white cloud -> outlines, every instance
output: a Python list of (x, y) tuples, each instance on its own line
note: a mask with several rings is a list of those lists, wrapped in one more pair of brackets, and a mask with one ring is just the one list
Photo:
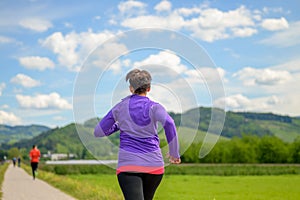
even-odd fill
[[(284, 114), (292, 116), (296, 116), (299, 117), (300, 109), (299, 104), (300, 94), (298, 93), (287, 93), (289, 94), (282, 95), (281, 99), (282, 99), (278, 105), (273, 107), (273, 112), (280, 113), (280, 114)], [(299, 91), (299, 87), (298, 86), (297, 91)]]
[[(289, 80), (280, 84), (275, 87), (269, 87), (267, 91), (270, 91), (274, 93), (276, 92), (278, 95), (281, 94), (281, 98), (296, 97), (298, 93), (294, 91), (299, 91), (300, 89), (299, 83), (300, 77), (300, 60), (298, 59), (294, 59), (296, 60), (291, 60), (285, 63), (276, 66), (272, 66), (270, 69), (278, 71), (288, 71), (290, 75), (290, 76)], [(298, 110), (298, 108), (294, 107), (296, 108), (290, 109), (291, 110)], [(292, 101), (292, 99), (290, 99), (286, 101)], [(297, 102), (298, 99), (293, 100)], [(300, 92), (299, 95), (300, 97)]]
[(191, 92), (190, 88), (187, 88), (187, 84), (183, 85), (181, 81), (177, 81), (180, 83), (176, 84), (172, 83), (168, 84), (152, 84), (151, 89), (151, 90), (148, 95), (151, 99), (157, 102), (158, 102), (165, 107), (167, 111), (173, 111), (171, 112), (181, 113), (189, 109), (195, 105), (195, 103), (193, 103), (193, 99), (191, 96)]
[(138, 62), (136, 62), (132, 65), (135, 67), (149, 66), (153, 65), (153, 66), (157, 65), (163, 67), (167, 67), (172, 70), (179, 74), (184, 72), (187, 68), (185, 65), (181, 64), (181, 59), (175, 54), (168, 51), (162, 51), (157, 54), (150, 55), (150, 56), (143, 60)]
[(66, 28), (73, 28), (73, 24), (69, 22), (65, 22), (64, 25)]
[(38, 18), (25, 18), (27, 19), (22, 19), (19, 23), (22, 27), (35, 31), (39, 32), (43, 32), (48, 30), (49, 28), (53, 27), (52, 23), (50, 21)]
[(28, 57), (23, 57), (19, 58), (19, 60), (20, 64), (24, 66), (25, 68), (30, 69), (36, 69), (42, 71), (48, 68), (52, 69), (56, 66), (54, 64), (49, 58), (45, 57), (34, 56), (30, 56)]
[(241, 70), (240, 70), (232, 76), (237, 77), (243, 81), (244, 85), (252, 86), (255, 85), (275, 85), (282, 84), (290, 80), (291, 80), (292, 76), (291, 75), (288, 71), (284, 70), (263, 69), (257, 69), (249, 67), (247, 67)]
[(214, 9), (210, 8), (202, 10), (200, 16), (196, 19), (198, 23), (202, 27), (209, 28), (224, 27), (222, 28), (232, 27), (236, 27), (243, 26), (243, 27), (255, 25), (254, 20), (253, 22), (251, 11), (246, 8), (245, 6), (242, 6), (234, 10), (230, 10), (226, 12), (224, 12), (218, 9)]
[[(223, 11), (213, 8), (198, 6), (200, 7), (174, 9), (169, 11), (167, 15), (141, 15), (133, 17), (124, 17), (120, 24), (125, 27), (134, 28), (154, 27), (161, 28), (167, 28), (175, 30), (185, 30), (191, 33), (191, 35), (205, 41), (212, 42), (216, 40), (234, 37), (248, 37), (258, 32), (255, 28), (255, 23), (258, 16), (249, 10), (245, 6), (241, 6), (235, 10)], [(159, 6), (154, 8), (158, 10), (167, 9), (167, 6)]]
[(5, 104), (1, 106), (0, 109), (8, 109), (9, 107), (9, 105)]
[(168, 0), (164, 0), (162, 1), (155, 6), (154, 9), (159, 12), (166, 11), (170, 11), (172, 6), (171, 2), (168, 1)]
[(187, 76), (187, 80), (192, 83), (208, 83), (210, 84), (219, 82), (220, 80), (225, 81), (225, 73), (226, 73), (224, 69), (220, 68), (204, 67), (202, 67), (197, 70), (195, 69), (190, 69), (185, 71), (185, 73)]
[(142, 2), (133, 0), (128, 0), (130, 1), (125, 1), (121, 2), (118, 6), (118, 8), (121, 14), (132, 15), (139, 15), (145, 13), (146, 4)]
[(31, 109), (72, 109), (72, 105), (66, 100), (62, 98), (61, 97), (58, 93), (54, 92), (53, 93), (47, 94), (39, 94), (35, 96), (16, 95), (16, 98), (19, 104), (22, 108)]
[[(118, 57), (128, 51), (125, 45), (112, 41), (109, 42), (104, 44), (98, 47), (90, 54), (88, 58), (85, 62), (85, 66), (91, 67), (95, 67), (99, 69), (108, 69), (107, 66), (111, 70), (116, 74), (120, 72), (122, 64)], [(91, 72), (94, 73), (94, 71)]]
[(77, 47), (78, 43), (77, 39), (78, 39), (76, 34), (75, 33), (71, 33), (67, 35), (66, 34), (65, 38), (61, 32), (55, 32), (44, 40), (43, 42), (42, 40), (42, 45), (48, 48), (54, 52), (56, 54), (58, 54), (58, 60), (61, 65), (66, 66), (72, 69), (77, 62), (78, 61), (78, 57), (75, 51)]
[(263, 12), (267, 14), (274, 13), (284, 14), (288, 14), (291, 12), (288, 10), (284, 9), (281, 7), (264, 7), (262, 10)]
[(96, 16), (92, 19), (97, 20), (101, 20), (101, 16)]
[(299, 116), (300, 110), (299, 104), (300, 92), (296, 92), (300, 90), (299, 84), (300, 76), (300, 60), (298, 59), (288, 61), (288, 62), (262, 69), (255, 69), (250, 67), (242, 69), (233, 75), (226, 84), (225, 86), (228, 96), (226, 99), (218, 99), (217, 103), (226, 103), (228, 110), (250, 111), (261, 112), (271, 112), (279, 114), (286, 114), (294, 116)]
[(243, 109), (247, 106), (251, 104), (251, 102), (248, 98), (241, 94), (236, 94), (238, 95), (234, 95), (222, 98), (215, 101), (215, 105), (218, 107), (219, 104), (224, 105), (225, 102), (226, 108), (231, 109)]
[(298, 21), (289, 24), (289, 28), (275, 33), (271, 36), (261, 41), (262, 44), (272, 45), (282, 47), (286, 47), (295, 46), (300, 44), (300, 21)]
[(0, 97), (2, 95), (2, 91), (5, 89), (6, 85), (5, 83), (0, 83)]
[(115, 19), (111, 19), (108, 21), (110, 25), (118, 25), (118, 21)]
[(225, 105), (225, 106), (227, 110), (238, 111), (263, 112), (267, 112), (271, 111), (275, 107), (281, 104), (281, 100), (276, 96), (272, 95), (271, 96), (255, 98), (251, 99), (241, 94), (236, 94), (218, 99), (214, 102), (214, 104), (217, 108), (219, 105)]
[(56, 32), (49, 36), (45, 39), (40, 41), (41, 44), (49, 49), (58, 56), (58, 60), (61, 65), (68, 68), (71, 71), (78, 71), (86, 58), (91, 52), (95, 48), (101, 43), (113, 36), (112, 32), (104, 31), (99, 33), (95, 33), (91, 30), (86, 31), (88, 32), (84, 32), (78, 33), (72, 32), (65, 35), (60, 32)]
[(13, 83), (22, 85), (24, 87), (29, 88), (39, 86), (41, 84), (40, 81), (35, 80), (28, 76), (23, 74), (18, 74), (10, 80)]
[(256, 29), (247, 27), (248, 28), (232, 28), (233, 35), (239, 37), (248, 37), (253, 35), (257, 33), (257, 30)]
[[(217, 9), (207, 8), (209, 9), (204, 9), (200, 12), (199, 16), (186, 21), (186, 27), (192, 31), (192, 35), (196, 37), (204, 40), (210, 42), (220, 39), (224, 39), (232, 37), (241, 37), (250, 36), (257, 32), (255, 30), (253, 27), (255, 24), (251, 11), (247, 9), (243, 6), (242, 6), (234, 10), (230, 10), (226, 12)], [(231, 33), (232, 32), (235, 34), (231, 35)]]
[(124, 59), (126, 60), (122, 60), (122, 65), (126, 67), (129, 67), (131, 64), (131, 60), (129, 59)]
[[(158, 53), (150, 55), (143, 60), (137, 62), (133, 62), (133, 67), (145, 69), (149, 71), (153, 78), (152, 87), (152, 91), (148, 95), (155, 100), (161, 102), (169, 111), (180, 112), (199, 106), (195, 99), (197, 99), (202, 102), (209, 103), (211, 104), (211, 98), (215, 98), (215, 96), (221, 96), (223, 88), (222, 80), (225, 76), (225, 70), (221, 68), (205, 67), (196, 70), (190, 65), (187, 66), (181, 61), (181, 57), (168, 51), (161, 51)], [(212, 97), (210, 92), (212, 92), (214, 96)]]
[(162, 16), (146, 15), (130, 18), (128, 18), (122, 21), (121, 24), (123, 26), (131, 28), (143, 28), (147, 27), (156, 28), (166, 28), (178, 30), (180, 29), (185, 25), (184, 20), (182, 17), (176, 14), (171, 14), (167, 16)]
[(230, 34), (226, 32), (223, 28), (216, 28), (210, 29), (200, 28), (196, 26), (195, 25), (195, 30), (193, 27), (192, 30), (193, 28), (192, 32), (193, 31), (191, 35), (194, 37), (195, 37), (207, 42), (212, 42), (218, 40), (230, 38)]
[(271, 67), (271, 69), (278, 70), (286, 70), (290, 72), (291, 74), (295, 74), (300, 73), (300, 58), (296, 58), (298, 59), (290, 60), (288, 62), (284, 63)]
[(283, 30), (281, 29), (286, 29), (290, 26), (289, 25), (287, 21), (284, 17), (279, 18), (281, 19), (265, 19), (263, 20), (261, 25), (264, 29), (272, 31)]
[(253, 98), (249, 98), (241, 94), (237, 94), (218, 99), (213, 103), (217, 108), (219, 104), (221, 107), (225, 102), (226, 110), (236, 111), (259, 112), (271, 112), (276, 114), (294, 116), (299, 116), (300, 111), (299, 102), (300, 94), (293, 93), (289, 93), (279, 96), (275, 95)]
[(7, 112), (0, 110), (0, 124), (12, 125), (16, 125), (21, 123), (21, 119), (15, 115), (15, 114), (11, 112)]
[(195, 7), (191, 8), (180, 8), (175, 11), (180, 15), (185, 17), (190, 16), (192, 15), (201, 13), (202, 9), (201, 11), (201, 8)]
[(3, 36), (0, 35), (0, 44), (11, 43), (15, 42), (15, 39), (9, 37)]
[[(161, 88), (159, 91), (165, 90), (166, 88), (170, 90), (172, 94), (176, 94), (180, 98), (180, 102), (182, 102), (183, 109), (191, 108), (194, 106), (199, 106), (195, 103), (191, 104), (190, 102), (195, 98), (200, 98), (203, 103), (203, 99), (212, 99), (211, 95), (208, 90), (216, 95), (222, 95), (224, 92), (222, 81), (225, 81), (225, 70), (221, 68), (206, 67), (202, 67), (195, 69), (192, 66), (183, 64), (180, 57), (173, 53), (168, 51), (162, 51), (158, 53), (150, 55), (142, 61), (136, 62), (133, 63), (133, 67), (142, 68), (150, 71), (152, 75), (154, 83), (158, 83)], [(169, 109), (175, 111), (180, 111), (175, 106), (176, 102), (171, 103), (167, 100), (163, 99), (164, 97), (163, 92), (159, 93), (159, 95), (156, 95), (158, 91), (155, 88), (155, 94), (150, 94), (157, 99), (162, 100)], [(157, 97), (162, 94), (162, 98)]]

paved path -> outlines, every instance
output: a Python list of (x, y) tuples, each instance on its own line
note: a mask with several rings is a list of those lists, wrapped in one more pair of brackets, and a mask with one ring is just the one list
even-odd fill
[(4, 177), (4, 181), (2, 187), (3, 196), (3, 200), (76, 200), (57, 189), (51, 186), (47, 183), (38, 179), (33, 180), (32, 176), (28, 175), (22, 168), (17, 167), (13, 167), (13, 165), (10, 165), (7, 170)]

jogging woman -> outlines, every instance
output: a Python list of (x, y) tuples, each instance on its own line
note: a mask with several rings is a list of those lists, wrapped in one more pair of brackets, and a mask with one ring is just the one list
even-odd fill
[(117, 173), (118, 181), (121, 189), (126, 200), (149, 200), (153, 199), (155, 192), (161, 181), (164, 173), (164, 163), (163, 158), (159, 144), (159, 139), (157, 131), (159, 121), (164, 128), (169, 147), (169, 159), (170, 163), (177, 164), (181, 162), (180, 157), (178, 139), (174, 122), (162, 105), (151, 100), (146, 96), (150, 89), (152, 79), (150, 73), (144, 70), (134, 69), (127, 74), (126, 79), (130, 84), (129, 88), (132, 94), (126, 97), (111, 109), (107, 114), (98, 124), (95, 128), (94, 133), (95, 137), (102, 137), (107, 136), (119, 130), (120, 130), (120, 144), (118, 160)]

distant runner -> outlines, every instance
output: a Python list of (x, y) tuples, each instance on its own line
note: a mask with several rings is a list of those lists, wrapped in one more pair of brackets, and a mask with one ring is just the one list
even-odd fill
[(40, 157), (41, 153), (40, 155), (40, 150), (35, 146), (37, 145), (33, 145), (32, 150), (30, 152), (29, 156), (31, 160), (31, 164), (33, 179), (35, 180), (36, 175), (38, 167), (38, 165)]

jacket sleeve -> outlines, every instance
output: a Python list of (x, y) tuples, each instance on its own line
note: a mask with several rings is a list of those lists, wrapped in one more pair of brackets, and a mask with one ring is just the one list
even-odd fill
[(107, 115), (98, 123), (94, 130), (94, 136), (97, 137), (101, 137), (108, 136), (115, 132), (119, 130), (118, 122), (116, 122), (113, 116), (112, 111), (113, 110), (109, 111)]
[(179, 145), (176, 127), (174, 121), (164, 108), (160, 104), (156, 104), (154, 110), (155, 120), (159, 121), (162, 125), (164, 129), (168, 144), (169, 148), (169, 154), (175, 158), (180, 158), (179, 149)]

